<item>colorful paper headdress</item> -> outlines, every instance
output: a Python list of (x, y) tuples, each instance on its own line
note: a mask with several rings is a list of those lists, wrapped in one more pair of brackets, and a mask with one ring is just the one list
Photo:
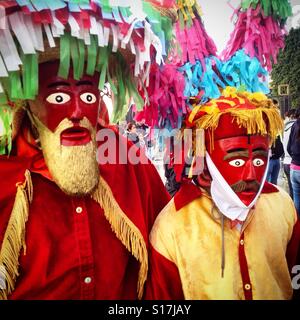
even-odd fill
[[(210, 129), (214, 132), (216, 139), (218, 135), (225, 137), (234, 134), (234, 130), (239, 131), (235, 126), (229, 126), (234, 121), (241, 130), (246, 130), (247, 134), (269, 134), (273, 141), (282, 129), (282, 122), (278, 108), (272, 104), (272, 100), (267, 98), (264, 94), (269, 93), (268, 83), (264, 81), (276, 60), (279, 50), (284, 47), (284, 24), (287, 18), (291, 13), (291, 8), (288, 1), (267, 0), (242, 0), (240, 6), (235, 12), (237, 18), (234, 30), (220, 58), (212, 57), (213, 69), (209, 63), (201, 76), (193, 77), (191, 84), (197, 83), (199, 89), (203, 89), (203, 93), (199, 99), (198, 105), (194, 104), (190, 115), (187, 121), (187, 125), (194, 124), (197, 128)], [(208, 82), (202, 82), (206, 77), (210, 78), (210, 86)], [(221, 117), (224, 118), (222, 127), (219, 121)], [(199, 68), (199, 64), (194, 67), (193, 71)], [(226, 124), (225, 119), (232, 119)]]
[[(284, 47), (284, 40), (286, 32), (284, 27), (287, 17), (291, 15), (291, 6), (287, 0), (241, 0), (240, 6), (234, 10), (235, 26), (224, 51), (218, 56), (216, 52), (216, 46), (205, 30), (200, 7), (196, 1), (177, 0), (177, 7), (178, 20), (175, 25), (176, 43), (169, 58), (168, 76), (173, 69), (172, 76), (165, 77), (164, 69), (159, 69), (160, 73), (150, 85), (154, 87), (156, 92), (163, 88), (163, 93), (153, 95), (155, 103), (144, 109), (142, 116), (151, 122), (153, 126), (162, 127), (161, 123), (172, 128), (179, 128), (184, 118), (193, 109), (193, 104), (188, 102), (196, 100), (202, 104), (212, 99), (216, 99), (220, 97), (222, 90), (228, 86), (235, 87), (241, 91), (269, 93), (268, 74), (276, 60), (279, 50)], [(185, 80), (185, 86), (183, 94), (179, 95), (177, 89), (182, 86), (181, 76), (176, 75), (176, 71), (180, 71)], [(177, 79), (176, 83), (168, 80), (173, 78)], [(174, 104), (174, 100), (179, 101)]]
[(97, 70), (100, 74), (99, 89), (103, 89), (105, 82), (109, 80), (112, 90), (115, 94), (115, 119), (120, 118), (126, 111), (129, 100), (132, 96), (136, 104), (142, 109), (144, 102), (137, 89), (144, 86), (148, 81), (151, 63), (162, 64), (166, 55), (171, 37), (172, 23), (176, 18), (176, 10), (172, 9), (173, 1), (113, 0), (17, 0), (15, 1), (0, 1), (0, 154), (5, 152), (6, 147), (10, 148), (11, 142), (12, 104), (25, 99), (34, 99), (38, 91), (38, 63), (56, 59), (60, 60), (59, 76), (66, 77), (72, 64), (75, 78), (80, 78), (84, 72), (91, 75)]
[(208, 130), (211, 140), (215, 140), (232, 137), (240, 135), (252, 135), (257, 134), (270, 136), (272, 143), (283, 129), (283, 123), (277, 106), (272, 103), (274, 102), (261, 92), (251, 93), (244, 91), (239, 91), (235, 88), (231, 87), (226, 87), (222, 92), (220, 98), (212, 99), (208, 102), (202, 105), (195, 106), (188, 118), (186, 122), (187, 126), (199, 129)]
[[(207, 49), (203, 55), (184, 55), (180, 62), (185, 63), (178, 68), (185, 79), (184, 97), (186, 104), (181, 110), (182, 119), (185, 119), (181, 128), (189, 127), (198, 128), (198, 136), (193, 134), (193, 145), (194, 163), (196, 157), (200, 158), (198, 172), (203, 168), (204, 163), (205, 141), (212, 147), (214, 138), (227, 137), (242, 134), (256, 134), (269, 135), (272, 142), (282, 129), (282, 121), (278, 109), (266, 95), (270, 93), (268, 81), (269, 72), (276, 61), (279, 50), (283, 48), (286, 32), (284, 27), (287, 17), (291, 15), (291, 6), (287, 0), (241, 0), (239, 8), (234, 9), (235, 25), (225, 50), (218, 56), (214, 45), (204, 28), (195, 35), (192, 31), (193, 26), (197, 25), (197, 21), (203, 25), (200, 14), (194, 14), (193, 19), (187, 19), (185, 24), (181, 23), (180, 26), (184, 28), (184, 32), (178, 33), (177, 38), (183, 48), (195, 40), (204, 39), (201, 44), (205, 44)], [(182, 41), (180, 35), (188, 35), (188, 40)], [(185, 160), (190, 159), (191, 152), (184, 155)], [(193, 168), (188, 175), (193, 175)], [(191, 1), (181, 1), (187, 4)]]
[[(174, 36), (165, 66), (159, 67), (152, 65), (152, 70), (148, 93), (143, 111), (138, 114), (137, 120), (144, 119), (151, 127), (166, 129), (179, 128), (185, 115), (189, 112), (186, 101), (190, 94), (186, 83), (191, 75), (188, 70), (185, 72), (183, 65), (198, 63), (205, 68), (205, 59), (212, 55), (216, 55), (217, 50), (213, 41), (206, 32), (201, 18), (202, 14), (201, 8), (196, 0), (174, 0), (177, 11), (177, 19), (171, 32)], [(195, 94), (194, 90), (191, 94)]]

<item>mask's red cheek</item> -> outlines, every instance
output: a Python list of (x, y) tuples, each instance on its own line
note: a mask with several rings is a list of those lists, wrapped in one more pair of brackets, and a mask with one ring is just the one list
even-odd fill
[[(98, 121), (99, 106), (99, 102), (98, 99), (95, 103), (91, 104), (86, 104), (83, 102), (79, 101), (79, 109), (80, 107), (79, 115), (77, 115), (77, 118), (80, 120), (84, 118), (84, 117), (88, 119), (93, 127), (95, 127), (96, 126)], [(76, 118), (73, 113), (73, 117), (71, 114), (71, 118)]]

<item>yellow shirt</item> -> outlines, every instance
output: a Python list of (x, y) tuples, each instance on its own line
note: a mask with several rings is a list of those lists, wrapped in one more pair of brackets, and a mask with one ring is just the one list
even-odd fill
[(153, 248), (177, 266), (185, 299), (210, 299), (214, 300), (223, 299), (243, 299), (247, 298), (260, 299), (290, 299), (292, 295), (291, 281), (285, 256), (288, 243), (292, 235), (294, 225), (297, 219), (296, 213), (292, 200), (286, 192), (280, 189), (277, 193), (261, 194), (254, 208), (250, 212), (240, 232), (236, 227), (232, 228), (229, 220), (225, 217), (224, 232), (225, 260), (224, 277), (221, 276), (222, 248), (222, 232), (220, 216), (217, 210), (213, 208), (213, 203), (210, 197), (205, 194), (189, 203), (177, 211), (173, 199), (163, 210), (158, 217), (151, 232), (150, 238)]

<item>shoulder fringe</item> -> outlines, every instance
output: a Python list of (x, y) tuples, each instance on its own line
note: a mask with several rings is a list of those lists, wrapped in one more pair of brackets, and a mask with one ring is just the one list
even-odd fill
[(109, 186), (104, 179), (100, 176), (99, 184), (97, 188), (91, 196), (103, 209), (105, 217), (109, 222), (114, 233), (132, 255), (140, 262), (140, 266), (137, 289), (138, 299), (142, 299), (144, 284), (147, 278), (148, 268), (148, 257), (146, 245), (143, 236), (140, 231), (126, 215), (117, 203)]
[(4, 288), (0, 288), (0, 300), (7, 300), (8, 296), (13, 292), (15, 286), (15, 282), (19, 274), (18, 270), (19, 264), (19, 255), (22, 248), (24, 249), (24, 254), (26, 254), (25, 233), (25, 225), (27, 221), (29, 212), (29, 206), (32, 200), (33, 189), (32, 185), (31, 176), (29, 170), (26, 170), (25, 175), (25, 183), (17, 183), (17, 191), (11, 215), (4, 236), (0, 254), (0, 280), (5, 280)]

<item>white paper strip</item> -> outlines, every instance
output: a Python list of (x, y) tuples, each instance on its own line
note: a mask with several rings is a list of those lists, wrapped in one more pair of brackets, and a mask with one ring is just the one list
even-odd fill
[(130, 11), (131, 11), (134, 18), (138, 18), (140, 20), (144, 21), (146, 17), (146, 15), (144, 11), (143, 10), (143, 5), (142, 1), (134, 1), (134, 4), (131, 0), (130, 2)]
[(146, 65), (146, 67), (144, 71), (143, 77), (142, 78), (142, 82), (145, 83), (146, 87), (150, 86), (149, 85), (149, 76), (150, 72), (151, 62), (148, 62)]
[(44, 27), (48, 41), (50, 47), (52, 48), (56, 46), (55, 43), (55, 42), (53, 38), (52, 33), (48, 24), (44, 24)]
[(70, 25), (71, 31), (71, 35), (74, 37), (78, 38), (80, 37), (79, 30), (80, 32), (80, 28), (75, 18), (70, 14), (68, 20), (68, 24)]
[(64, 34), (64, 32), (65, 26), (56, 18), (54, 12), (52, 12), (53, 25), (56, 27), (54, 29), (52, 25), (51, 27), (53, 35), (53, 37), (61, 37), (59, 36)]
[(121, 42), (121, 43), (120, 47), (123, 49), (126, 49), (126, 45), (127, 47), (126, 42), (125, 44), (122, 40)]
[(23, 18), (23, 14), (19, 12), (16, 12), (16, 13), (9, 15), (9, 19), (12, 29), (14, 32), (19, 42), (24, 53), (25, 54), (34, 54), (36, 53), (32, 39), (32, 35), (30, 35), (27, 29)]
[(0, 30), (0, 51), (7, 69), (9, 71), (15, 71), (19, 70), (19, 64), (23, 64), (22, 63), (19, 56), (12, 37), (9, 30), (5, 29), (6, 30)]
[(135, 65), (134, 74), (136, 78), (139, 74), (140, 70), (140, 51), (137, 47), (136, 52), (135, 61)]
[(36, 50), (43, 51), (44, 51), (44, 43), (43, 38), (42, 25), (40, 24), (34, 24), (34, 30), (36, 35), (37, 43)]
[(5, 65), (2, 59), (1, 54), (0, 57), (0, 77), (7, 77), (8, 75)]
[(54, 38), (60, 37), (60, 35), (56, 26), (57, 25), (51, 24), (51, 32)]
[(0, 84), (0, 93), (3, 93), (4, 91), (3, 87), (2, 86), (1, 81)]
[(80, 29), (78, 33), (78, 37), (76, 38), (83, 40), (84, 40), (84, 30), (82, 29)]
[(117, 52), (118, 48), (119, 41), (118, 38), (119, 30), (117, 26), (112, 24), (111, 27), (113, 35), (113, 43), (112, 52)]
[(100, 47), (104, 47), (104, 34), (103, 27), (100, 22), (97, 22), (98, 34), (98, 44)]
[(163, 50), (162, 45), (160, 40), (153, 32), (152, 35), (152, 41), (151, 41), (153, 46), (155, 47), (156, 51), (156, 62), (159, 66), (162, 62), (163, 64), (162, 48)]
[[(4, 31), (4, 35), (6, 39), (7, 45), (15, 62), (16, 66), (21, 65), (22, 65), (22, 61), (21, 60), (16, 46), (12, 35), (9, 29), (5, 29)], [(10, 71), (9, 68), (8, 70)]]
[(136, 55), (136, 51), (135, 46), (133, 40), (134, 39), (130, 39), (129, 43), (130, 45), (130, 47), (132, 54)]
[(98, 35), (98, 30), (96, 18), (93, 16), (90, 17), (91, 26), (90, 30), (90, 34), (94, 35)]
[(109, 40), (110, 29), (106, 27), (102, 28), (104, 29), (103, 36), (104, 34), (104, 46), (108, 46)]
[(97, 35), (98, 39), (98, 46), (104, 47), (103, 29), (101, 25), (101, 24), (96, 21), (95, 17), (92, 16), (90, 19), (91, 23), (90, 34), (95, 35)]
[(145, 26), (144, 41), (145, 50), (144, 53), (144, 61), (148, 61), (147, 62), (151, 60), (150, 57), (150, 50), (152, 34), (151, 25), (147, 22), (145, 22)]
[(0, 7), (0, 29), (5, 29), (6, 27), (6, 18), (5, 9), (1, 4)]
[(44, 51), (43, 39), (42, 36), (41, 25), (39, 24), (33, 24), (31, 17), (32, 16), (27, 15), (25, 16), (24, 17), (24, 21), (29, 33), (31, 36), (33, 44), (35, 49), (40, 51)]
[(128, 31), (126, 36), (124, 37), (123, 41), (125, 44), (129, 44), (128, 43), (131, 37), (133, 30), (135, 26), (138, 22), (142, 22), (140, 20), (136, 19), (131, 25)]
[(84, 41), (85, 45), (89, 46), (91, 43), (90, 34), (89, 30), (85, 29), (84, 32)]

